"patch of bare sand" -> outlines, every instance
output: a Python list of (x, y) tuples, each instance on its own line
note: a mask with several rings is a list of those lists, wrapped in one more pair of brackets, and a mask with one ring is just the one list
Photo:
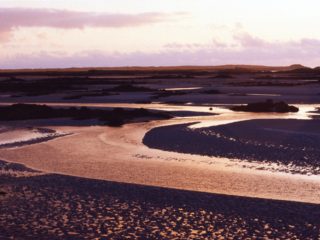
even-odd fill
[(6, 239), (236, 239), (317, 239), (319, 235), (319, 205), (301, 203), (256, 199), (186, 191), (94, 180), (60, 175), (45, 175), (36, 177), (22, 178), (11, 178), (4, 182), (11, 190), (11, 195), (1, 201), (0, 208), (0, 239)]
[(90, 178), (172, 188), (244, 196), (316, 203), (320, 203), (320, 177), (295, 176), (290, 174), (280, 174), (243, 168), (239, 166), (228, 166), (228, 159), (215, 159), (194, 155), (167, 152), (148, 148), (141, 143), (144, 135), (148, 130), (160, 125), (180, 123), (178, 119), (164, 122), (138, 123), (127, 125), (121, 128), (99, 127), (60, 127), (56, 129), (75, 133), (75, 134), (47, 142), (14, 149), (0, 149), (0, 157), (7, 160), (22, 163), (33, 168), (46, 171)]

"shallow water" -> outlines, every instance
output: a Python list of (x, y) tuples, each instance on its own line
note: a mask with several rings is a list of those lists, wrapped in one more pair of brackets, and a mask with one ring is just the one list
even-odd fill
[(35, 129), (13, 129), (7, 128), (7, 130), (5, 131), (0, 132), (0, 146), (3, 145), (12, 143), (17, 142), (26, 141), (32, 139), (43, 137), (49, 134), (42, 133), (38, 131)]
[(179, 88), (165, 88), (166, 91), (174, 91), (189, 90), (197, 90), (203, 88), (201, 87), (183, 87)]
[(142, 108), (172, 111), (188, 111), (218, 113), (220, 115), (189, 117), (181, 117), (168, 120), (161, 120), (148, 123), (142, 123), (128, 124), (121, 128), (97, 127), (52, 127), (56, 129), (76, 133), (73, 135), (57, 139), (43, 144), (36, 144), (12, 150), (0, 150), (1, 158), (10, 161), (23, 163), (33, 168), (50, 172), (60, 173), (91, 178), (158, 186), (228, 194), (246, 196), (320, 203), (320, 181), (319, 176), (310, 176), (276, 171), (277, 165), (266, 168), (266, 164), (241, 161), (231, 159), (211, 157), (162, 151), (148, 148), (142, 144), (143, 137), (146, 132), (156, 127), (178, 124), (201, 122), (197, 127), (203, 127), (205, 123), (210, 126), (251, 119), (289, 118), (304, 119), (309, 119), (308, 111), (313, 110), (320, 105), (298, 105), (301, 109), (300, 113), (284, 114), (262, 114), (233, 112), (220, 105), (215, 105), (211, 111), (208, 106), (178, 105), (171, 105), (158, 103), (150, 104), (70, 104), (49, 104), (57, 106), (72, 106), (105, 107)]

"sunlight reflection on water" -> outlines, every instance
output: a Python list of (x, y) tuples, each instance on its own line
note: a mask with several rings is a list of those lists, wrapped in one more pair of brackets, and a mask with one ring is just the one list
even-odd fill
[(228, 124), (240, 121), (250, 120), (263, 119), (294, 119), (307, 120), (312, 119), (312, 116), (319, 116), (319, 113), (310, 113), (320, 107), (320, 104), (314, 105), (294, 105), (299, 108), (299, 112), (295, 113), (258, 113), (238, 112), (234, 112), (224, 108), (220, 108), (220, 115), (210, 117), (213, 119), (208, 119), (200, 121), (196, 124), (188, 126), (193, 129), (199, 128), (203, 128), (221, 125)]

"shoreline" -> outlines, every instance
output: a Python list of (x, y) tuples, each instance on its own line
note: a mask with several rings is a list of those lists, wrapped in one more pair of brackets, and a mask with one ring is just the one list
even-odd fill
[(34, 138), (28, 139), (30, 140), (16, 141), (16, 142), (0, 144), (0, 149), (7, 149), (21, 147), (36, 144), (53, 140), (57, 138), (68, 136), (74, 134), (72, 133), (53, 133), (49, 135), (51, 136), (45, 136)]

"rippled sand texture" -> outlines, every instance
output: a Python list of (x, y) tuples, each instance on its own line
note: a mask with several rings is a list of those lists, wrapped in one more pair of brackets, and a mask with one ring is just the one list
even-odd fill
[[(188, 124), (168, 126), (153, 129), (146, 134), (143, 141), (147, 146), (168, 151), (187, 153), (217, 157), (223, 157), (250, 161), (265, 162), (265, 169), (269, 168), (268, 163), (272, 163), (279, 165), (278, 170), (295, 173), (320, 175), (320, 154), (319, 147), (320, 139), (319, 120), (279, 120), (271, 119), (269, 120), (257, 120), (245, 121), (205, 128), (197, 129), (190, 129)], [(280, 166), (284, 166), (282, 170)]]
[(8, 197), (1, 197), (0, 214), (0, 239), (8, 239), (116, 239), (205, 239), (228, 238), (273, 239), (277, 238), (286, 239), (318, 239), (320, 235), (319, 205), (236, 197), (176, 190), (77, 178), (58, 175), (45, 175), (24, 178), (8, 177), (1, 182), (0, 189)]

